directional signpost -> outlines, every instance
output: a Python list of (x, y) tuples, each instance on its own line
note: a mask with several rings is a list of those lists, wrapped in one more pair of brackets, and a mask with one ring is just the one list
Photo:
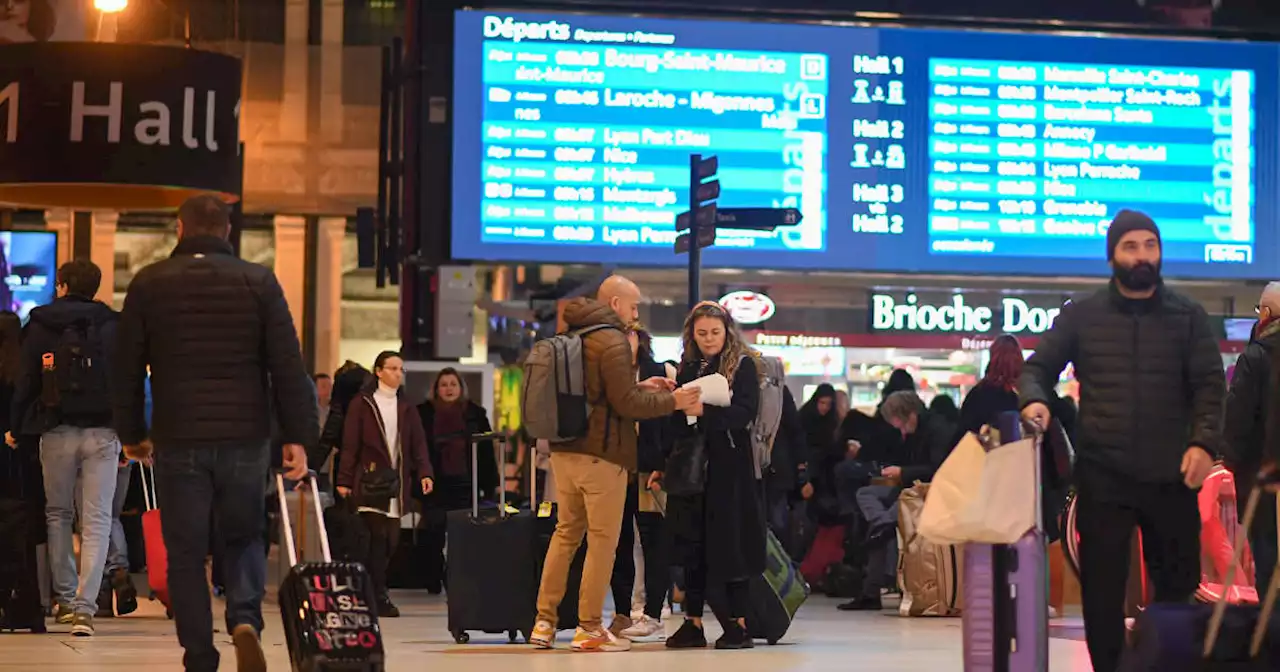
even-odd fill
[(718, 158), (713, 156), (704, 159), (699, 153), (690, 156), (689, 210), (677, 216), (675, 229), (682, 233), (676, 238), (674, 246), (676, 254), (689, 253), (689, 305), (691, 310), (700, 300), (701, 249), (715, 245), (717, 228), (764, 231), (772, 231), (777, 228), (798, 225), (802, 219), (802, 214), (797, 208), (720, 208), (715, 201), (721, 194), (721, 183), (715, 176), (718, 171)]

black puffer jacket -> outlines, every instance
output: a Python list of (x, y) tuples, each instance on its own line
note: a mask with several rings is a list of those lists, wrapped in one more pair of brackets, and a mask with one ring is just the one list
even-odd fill
[(1150, 299), (1135, 300), (1122, 297), (1113, 286), (1066, 306), (1024, 367), (1019, 386), (1021, 407), (1034, 402), (1049, 404), (1060, 372), (1072, 361), (1080, 388), (1080, 410), (1076, 428), (1078, 461), (1081, 465), (1142, 482), (1169, 483), (1181, 481), (1181, 460), (1189, 445), (1201, 446), (1212, 454), (1219, 449), (1220, 419), (1225, 385), (1221, 355), (1203, 307), (1162, 285)]
[(181, 240), (170, 258), (145, 267), (132, 280), (120, 320), (116, 363), (115, 422), (122, 443), (136, 443), (147, 437), (143, 408), (143, 382), (150, 364), (154, 399), (152, 438), (158, 443), (246, 443), (267, 440), (271, 434), (271, 412), (279, 418), (281, 443), (314, 446), (318, 438), (318, 409), (315, 389), (304, 367), (298, 337), (284, 294), (271, 269), (235, 257), (229, 243), (216, 237), (191, 237)]
[[(95, 427), (110, 427), (113, 421), (108, 413), (99, 418), (84, 418), (73, 421), (58, 417), (55, 411), (48, 410), (40, 400), (42, 389), (42, 354), (56, 351), (66, 329), (76, 323), (85, 321), (94, 323), (99, 331), (104, 355), (107, 359), (105, 371), (110, 372), (112, 354), (115, 347), (118, 314), (104, 303), (80, 296), (68, 295), (46, 305), (33, 309), (22, 337), (20, 374), (16, 382), (10, 410), (11, 421), (15, 426), (14, 435), (39, 435), (65, 421), (76, 426)], [(106, 381), (109, 388), (114, 382), (109, 374)], [(144, 405), (140, 396), (139, 407)]]
[(1226, 399), (1223, 432), (1224, 439), (1222, 449), (1235, 476), (1237, 492), (1245, 497), (1251, 489), (1258, 471), (1267, 455), (1264, 449), (1270, 404), (1270, 387), (1272, 383), (1272, 359), (1280, 350), (1280, 330), (1264, 328), (1261, 335), (1251, 340), (1237, 361)]

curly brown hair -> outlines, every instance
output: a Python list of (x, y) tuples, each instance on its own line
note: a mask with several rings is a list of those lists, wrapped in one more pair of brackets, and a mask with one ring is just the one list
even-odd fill
[(711, 318), (720, 320), (725, 328), (725, 343), (720, 355), (719, 373), (731, 382), (744, 356), (752, 357), (756, 365), (757, 376), (763, 378), (764, 370), (759, 361), (760, 354), (744, 341), (739, 326), (722, 306), (712, 301), (704, 301), (696, 304), (685, 320), (682, 331), (683, 350), (682, 363), (697, 363), (703, 356), (698, 347), (693, 335), (694, 325), (700, 318)]

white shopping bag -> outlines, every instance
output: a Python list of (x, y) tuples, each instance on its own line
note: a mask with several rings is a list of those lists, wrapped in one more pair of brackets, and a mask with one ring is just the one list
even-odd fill
[(1030, 438), (1002, 445), (988, 452), (976, 436), (969, 432), (937, 471), (932, 480), (919, 525), (920, 533), (935, 544), (978, 543), (1013, 544), (1036, 525), (1037, 493), (1034, 439)]

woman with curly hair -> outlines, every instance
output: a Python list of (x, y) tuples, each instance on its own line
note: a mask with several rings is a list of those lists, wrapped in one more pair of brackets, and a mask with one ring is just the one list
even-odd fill
[(749, 427), (756, 417), (760, 386), (759, 355), (744, 342), (737, 323), (717, 303), (703, 302), (694, 307), (683, 326), (684, 355), (676, 378), (679, 385), (718, 372), (731, 382), (731, 405), (721, 407), (699, 404), (673, 415), (670, 429), (681, 441), (704, 441), (706, 460), (705, 486), (701, 494), (668, 497), (668, 525), (673, 537), (672, 562), (684, 569), (686, 583), (685, 622), (666, 644), (668, 648), (706, 648), (707, 642), (703, 628), (703, 613), (708, 593), (725, 596), (727, 604), (716, 612), (725, 633), (715, 644), (716, 649), (750, 649), (753, 643), (744, 626), (749, 603), (748, 580), (765, 569), (766, 528), (760, 489), (755, 470)]

